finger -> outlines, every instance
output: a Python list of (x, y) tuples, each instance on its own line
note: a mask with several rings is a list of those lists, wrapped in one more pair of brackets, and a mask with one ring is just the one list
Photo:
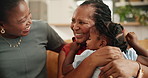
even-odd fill
[(123, 58), (123, 55), (120, 49), (120, 51), (115, 50), (114, 52), (113, 50), (113, 53), (108, 54), (108, 59), (117, 60), (115, 59)]
[(105, 66), (99, 69), (102, 71), (100, 72), (99, 76), (103, 75), (105, 72), (112, 68), (112, 66), (111, 62), (109, 63)]
[(120, 77), (118, 73), (114, 73), (108, 76), (109, 77), (112, 78), (110, 77), (115, 78), (119, 78)]
[[(101, 77), (106, 78), (118, 78), (120, 74), (119, 75), (117, 70), (116, 72), (116, 68), (114, 66), (112, 67), (104, 73)], [(102, 68), (102, 70), (103, 70), (103, 69)]]
[(132, 37), (132, 32), (131, 32), (126, 35), (130, 38)]

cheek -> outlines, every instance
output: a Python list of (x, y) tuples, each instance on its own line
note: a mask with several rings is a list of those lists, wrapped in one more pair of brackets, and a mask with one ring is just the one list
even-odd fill
[(97, 48), (101, 48), (101, 44), (98, 40), (98, 42), (96, 42), (96, 46)]
[(70, 27), (73, 32), (73, 25), (70, 26)]
[(90, 27), (88, 26), (83, 26), (79, 28), (85, 33), (89, 33), (90, 29)]
[(88, 47), (94, 46), (91, 44), (93, 44), (92, 40), (88, 40), (87, 43)]
[(86, 43), (88, 46), (90, 42), (90, 40), (87, 40)]
[(25, 30), (26, 26), (26, 25), (23, 24), (19, 25), (12, 29), (14, 29), (14, 32), (19, 33), (21, 33)]

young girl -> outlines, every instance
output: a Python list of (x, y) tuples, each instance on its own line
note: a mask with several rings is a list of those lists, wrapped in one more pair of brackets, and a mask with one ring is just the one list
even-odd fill
[[(119, 47), (122, 52), (121, 55), (123, 54), (126, 59), (136, 60), (137, 57), (136, 52), (131, 52), (132, 57), (128, 55), (127, 55), (123, 52), (128, 52), (126, 51), (127, 45), (127, 44), (124, 38), (123, 29), (123, 27), (119, 24), (118, 24), (111, 22), (104, 23), (103, 21), (98, 22), (100, 23), (95, 23), (98, 25), (93, 26), (90, 30), (90, 36), (86, 43), (87, 43), (87, 49), (89, 50), (85, 50), (81, 55), (76, 55), (76, 57), (75, 54), (76, 54), (78, 49), (79, 49), (79, 44), (75, 43), (73, 43), (73, 48), (72, 46), (71, 50), (67, 56), (64, 62), (63, 67), (63, 74), (66, 74), (71, 71), (75, 68), (88, 56), (97, 50), (97, 49), (102, 48), (106, 46), (112, 46)], [(111, 58), (106, 59), (109, 61), (106, 62), (104, 62), (104, 60), (103, 56), (102, 57), (100, 52), (100, 58), (98, 66), (103, 66), (107, 64), (110, 60), (109, 60)], [(95, 72), (94, 71), (94, 76), (93, 74), (92, 78), (98, 78), (98, 76), (100, 72), (100, 70), (98, 68), (100, 67), (98, 67)], [(119, 59), (119, 58), (123, 59), (123, 57), (119, 57), (113, 56), (111, 57), (115, 57)], [(74, 55), (75, 56), (75, 58), (74, 60)], [(101, 53), (103, 54), (103, 52)]]

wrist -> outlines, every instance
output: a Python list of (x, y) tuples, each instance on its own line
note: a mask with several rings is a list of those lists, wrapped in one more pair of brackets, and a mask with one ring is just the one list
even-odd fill
[(97, 62), (94, 60), (96, 59), (93, 53), (91, 55), (86, 58), (90, 61), (89, 62), (92, 66), (93, 67), (95, 68), (98, 67)]
[(133, 76), (135, 78), (137, 75), (139, 68), (139, 64), (135, 61), (131, 61), (133, 66), (132, 65), (133, 69), (131, 69), (133, 72), (131, 76)]
[(141, 64), (138, 62), (137, 61), (139, 68), (137, 72), (136, 78), (142, 78), (143, 76), (143, 72)]

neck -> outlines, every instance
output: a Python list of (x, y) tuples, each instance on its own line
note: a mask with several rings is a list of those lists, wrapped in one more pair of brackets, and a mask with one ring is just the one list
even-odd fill
[(0, 33), (1, 36), (7, 38), (14, 39), (19, 37), (20, 36), (16, 36), (8, 34), (2, 34)]

